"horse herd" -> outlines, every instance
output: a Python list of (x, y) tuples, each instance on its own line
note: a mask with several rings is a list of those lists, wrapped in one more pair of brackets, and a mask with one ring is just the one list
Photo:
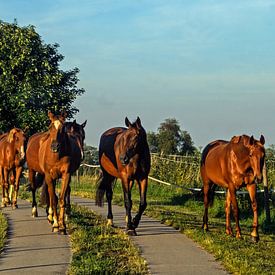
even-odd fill
[[(52, 231), (58, 231), (62, 234), (66, 234), (65, 214), (70, 214), (70, 186), (71, 176), (79, 167), (84, 155), (83, 149), (84, 145), (86, 121), (82, 124), (66, 121), (66, 114), (62, 113), (58, 115), (48, 112), (50, 123), (47, 131), (32, 135), (28, 140), (25, 152), (26, 137), (23, 130), (15, 128), (0, 136), (0, 176), (2, 187), (2, 208), (10, 204), (13, 208), (17, 208), (17, 199), (20, 179), (25, 161), (28, 165), (30, 189), (32, 193), (32, 217), (37, 217), (36, 189), (43, 185), (42, 194), (47, 204), (47, 217), (52, 226)], [(102, 175), (99, 181), (96, 196), (96, 204), (102, 206), (105, 193), (108, 205), (107, 224), (113, 226), (112, 202), (113, 190), (113, 183), (117, 178), (121, 179), (124, 195), (124, 201), (126, 212), (126, 230), (129, 235), (135, 235), (142, 215), (147, 206), (146, 197), (150, 167), (150, 152), (145, 131), (139, 117), (132, 124), (126, 116), (125, 121), (126, 127), (118, 127), (112, 128), (103, 133), (100, 139), (99, 150), (99, 163), (102, 171)], [(256, 193), (256, 184), (262, 179), (265, 154), (264, 144), (265, 140), (262, 135), (258, 141), (251, 136), (242, 135), (232, 137), (231, 141), (217, 140), (212, 142), (206, 146), (202, 153), (201, 164), (201, 177), (203, 182), (204, 204), (203, 229), (208, 231), (208, 207), (212, 204), (215, 187), (219, 185), (227, 189), (225, 210), (226, 214), (226, 234), (233, 235), (230, 220), (231, 207), (236, 223), (236, 238), (241, 238), (236, 191), (241, 187), (245, 186), (249, 192), (253, 213), (253, 228), (251, 235), (253, 241), (259, 241)], [(138, 213), (132, 218), (131, 211), (132, 207), (131, 190), (136, 180), (140, 191), (140, 201)], [(61, 189), (58, 197), (55, 191), (56, 179), (61, 179)]]

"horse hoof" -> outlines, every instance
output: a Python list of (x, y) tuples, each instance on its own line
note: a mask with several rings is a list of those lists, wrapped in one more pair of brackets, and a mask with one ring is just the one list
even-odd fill
[(18, 208), (18, 206), (16, 205), (12, 205), (12, 209), (14, 210)]
[(130, 236), (137, 236), (137, 234), (135, 230), (133, 229), (129, 229), (128, 231), (127, 229), (127, 234)]
[(32, 213), (32, 217), (34, 218), (38, 217), (38, 213)]
[(251, 240), (253, 243), (257, 243), (259, 240), (259, 236), (251, 236)]
[(67, 235), (66, 230), (67, 229), (61, 229), (63, 230), (59, 230), (59, 234), (62, 235)]
[(59, 228), (57, 227), (52, 227), (52, 232), (56, 233), (59, 232)]

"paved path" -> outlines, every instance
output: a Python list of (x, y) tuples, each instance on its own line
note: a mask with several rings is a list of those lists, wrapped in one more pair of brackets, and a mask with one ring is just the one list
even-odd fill
[(8, 241), (0, 258), (0, 274), (29, 274), (65, 274), (71, 259), (71, 253), (69, 240), (69, 236), (60, 235), (51, 232), (51, 227), (48, 223), (44, 209), (39, 208), (39, 217), (35, 219), (31, 217), (31, 205), (29, 202), (19, 199), (18, 202), (19, 209), (13, 210), (9, 207), (2, 209), (3, 213), (7, 216), (9, 224)]
[[(69, 237), (60, 235), (51, 232), (51, 228), (46, 219), (45, 210), (39, 207), (39, 217), (34, 220), (31, 216), (31, 205), (28, 201), (19, 200), (19, 209), (13, 210), (9, 207), (2, 209), (9, 221), (9, 231), (8, 242), (0, 259), (0, 274), (65, 274), (71, 259), (71, 252), (69, 242)], [(185, 236), (169, 226), (164, 225), (153, 219), (143, 216), (139, 227), (137, 230), (138, 236), (132, 237), (132, 239), (141, 249), (143, 255), (148, 262), (152, 274), (174, 274), (190, 274), (194, 275), (198, 274), (211, 275), (227, 274), (220, 265), (214, 258)], [(76, 197), (72, 197), (72, 202), (90, 209), (106, 217), (107, 209), (96, 207), (93, 200)], [(125, 224), (125, 211), (123, 207), (114, 206), (113, 208), (115, 225), (124, 228)]]
[[(218, 262), (215, 261), (213, 256), (209, 254), (188, 238), (171, 227), (161, 224), (160, 222), (146, 216), (142, 216), (142, 219), (137, 231), (138, 236), (132, 237), (134, 241), (141, 249), (143, 255), (148, 262), (152, 274), (166, 274), (164, 275), (173, 274), (190, 274), (194, 275), (198, 274), (211, 275), (227, 274)], [(104, 208), (97, 207), (93, 200), (76, 197), (72, 197), (72, 202), (76, 203), (79, 205), (84, 206), (104, 216), (107, 214), (106, 203)], [(123, 207), (113, 206), (114, 222), (115, 225), (123, 228), (125, 227), (125, 211)]]

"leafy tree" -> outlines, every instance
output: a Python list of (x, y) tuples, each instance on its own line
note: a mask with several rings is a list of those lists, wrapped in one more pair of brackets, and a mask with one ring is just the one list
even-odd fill
[(31, 133), (42, 130), (48, 125), (47, 114), (48, 110), (58, 114), (61, 110), (66, 111), (69, 119), (79, 110), (72, 105), (77, 96), (81, 95), (85, 89), (78, 89), (77, 86), (78, 79), (76, 74), (80, 71), (76, 68), (68, 71), (64, 71), (60, 69), (59, 64), (64, 58), (58, 51), (59, 44), (44, 44), (39, 34), (35, 30), (35, 26), (19, 27), (16, 21), (11, 24), (0, 21), (0, 131), (6, 131), (15, 126), (22, 128), (29, 127)]
[(170, 154), (177, 154), (178, 152), (178, 146), (180, 139), (180, 127), (177, 120), (174, 118), (169, 118), (165, 120), (165, 121), (161, 123), (159, 128), (158, 129), (158, 148), (160, 153), (165, 155)]
[(189, 154), (193, 154), (198, 150), (194, 147), (192, 139), (189, 133), (180, 129), (179, 122), (174, 118), (168, 118), (163, 122), (161, 123), (157, 133), (152, 132), (148, 132), (147, 137), (148, 142), (151, 152), (157, 152), (164, 155), (177, 154), (182, 155)]
[(158, 151), (158, 143), (157, 134), (151, 131), (150, 130), (147, 134), (147, 140), (149, 145), (150, 151), (150, 152), (155, 153), (159, 152)]
[(183, 155), (190, 154), (194, 154), (197, 149), (194, 146), (194, 144), (190, 135), (187, 131), (183, 130), (185, 131), (181, 131), (180, 139), (179, 144), (179, 154)]

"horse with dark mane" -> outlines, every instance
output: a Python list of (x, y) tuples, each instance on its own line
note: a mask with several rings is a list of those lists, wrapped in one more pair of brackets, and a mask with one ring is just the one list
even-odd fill
[[(51, 123), (48, 131), (34, 134), (29, 140), (26, 155), (29, 171), (29, 179), (33, 197), (33, 207), (32, 212), (33, 216), (37, 216), (37, 207), (35, 197), (36, 189), (41, 186), (44, 180), (47, 186), (48, 198), (49, 199), (48, 206), (48, 220), (53, 222), (53, 231), (58, 231), (65, 234), (66, 232), (66, 228), (64, 220), (65, 210), (65, 198), (71, 179), (71, 175), (79, 166), (81, 161), (83, 149), (78, 146), (84, 141), (79, 137), (73, 136), (68, 133), (68, 123), (66, 126), (65, 121), (66, 116), (63, 112), (61, 115), (55, 115), (50, 112), (48, 114)], [(60, 212), (59, 213), (59, 218), (57, 218), (57, 205), (58, 199), (55, 193), (55, 181), (60, 178), (62, 179), (59, 201)]]
[[(148, 176), (150, 169), (150, 154), (145, 131), (141, 124), (139, 116), (136, 121), (132, 124), (126, 116), (125, 121), (127, 128), (121, 127), (112, 128), (103, 133), (100, 140), (99, 149), (99, 160), (102, 171), (102, 177), (98, 186), (96, 197), (96, 204), (102, 206), (105, 191), (108, 204), (108, 213), (107, 217), (109, 225), (113, 225), (112, 202), (112, 194), (113, 196), (112, 183), (118, 178), (121, 180), (124, 194), (124, 200), (126, 211), (126, 215), (127, 231), (129, 235), (136, 235), (135, 229), (138, 227), (142, 214), (147, 207), (146, 196), (148, 181)], [(133, 220), (131, 214), (132, 203), (131, 196), (131, 190), (135, 179), (139, 187), (140, 193), (140, 201), (139, 210)]]
[(227, 189), (226, 206), (225, 205), (226, 217), (226, 234), (233, 235), (232, 231), (230, 219), (231, 205), (236, 223), (236, 238), (241, 238), (241, 230), (239, 224), (239, 213), (236, 195), (236, 190), (242, 187), (246, 187), (250, 196), (254, 216), (253, 223), (253, 228), (251, 235), (253, 241), (259, 241), (258, 226), (258, 220), (256, 194), (256, 183), (261, 181), (262, 177), (265, 154), (264, 144), (265, 140), (263, 136), (261, 136), (259, 141), (253, 138), (253, 136), (241, 135), (243, 136), (234, 136), (229, 142), (227, 141), (219, 140), (212, 142), (206, 146), (202, 153), (201, 166), (201, 175), (203, 183), (204, 199), (204, 205), (205, 209), (203, 219), (203, 228), (208, 231), (208, 208), (213, 201), (214, 191), (217, 184)]
[(4, 207), (11, 203), (13, 209), (17, 208), (17, 199), (19, 187), (20, 178), (22, 173), (24, 161), (25, 153), (25, 144), (26, 138), (24, 133), (21, 129), (13, 128), (7, 133), (0, 135), (0, 175), (2, 187), (2, 201), (1, 206)]

